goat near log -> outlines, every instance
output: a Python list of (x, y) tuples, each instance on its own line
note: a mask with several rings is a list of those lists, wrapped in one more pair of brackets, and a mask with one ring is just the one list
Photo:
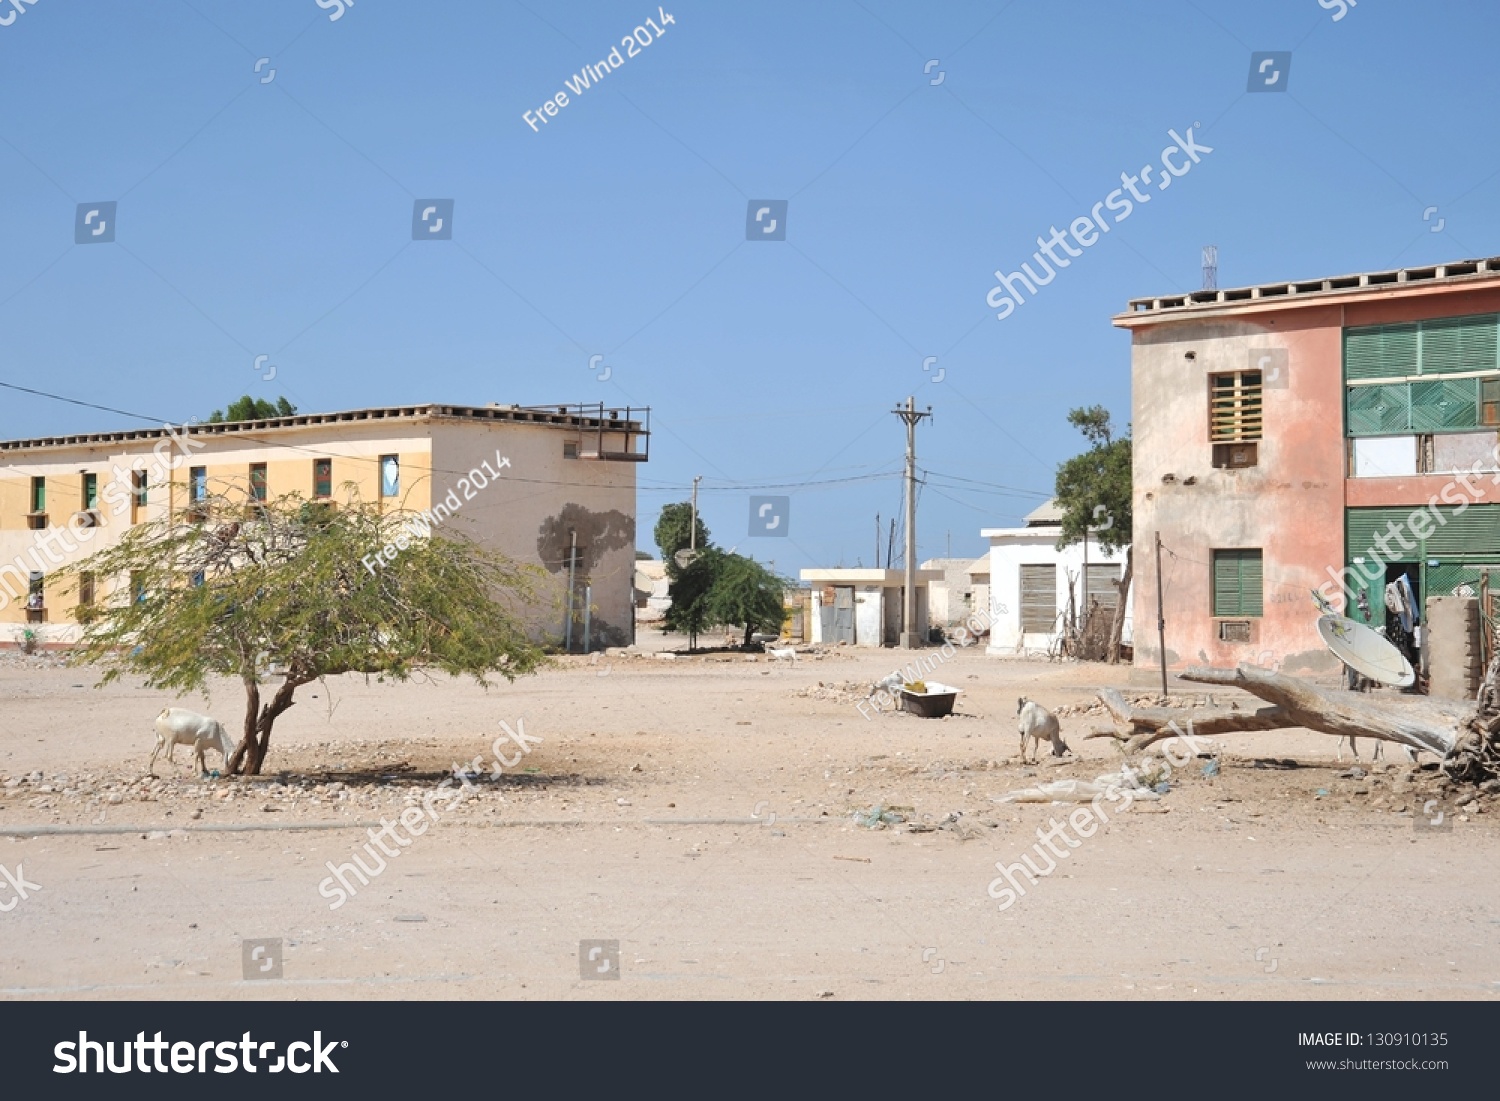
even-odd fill
[(1032, 740), (1034, 756), (1039, 760), (1040, 742), (1045, 739), (1051, 742), (1053, 756), (1058, 757), (1071, 752), (1062, 739), (1058, 718), (1041, 705), (1022, 696), (1018, 702), (1019, 727), (1022, 763), (1026, 762), (1026, 746), (1028, 737)]
[(210, 748), (218, 750), (226, 763), (234, 748), (221, 724), (216, 720), (186, 709), (169, 707), (163, 710), (155, 722), (157, 741), (148, 769), (149, 775), (154, 775), (154, 763), (164, 747), (167, 751), (167, 761), (172, 762), (173, 751), (178, 744), (191, 745), (194, 751), (194, 761), (200, 773), (206, 772), (205, 751)]

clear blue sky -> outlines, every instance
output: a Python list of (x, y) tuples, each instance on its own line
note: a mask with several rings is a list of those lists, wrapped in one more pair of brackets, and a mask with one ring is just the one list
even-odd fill
[[(899, 472), (904, 430), (889, 410), (911, 393), (936, 416), (920, 428), (920, 558), (981, 552), (980, 527), (1012, 524), (1050, 491), (1057, 464), (1081, 447), (1066, 410), (1097, 401), (1129, 421), (1129, 342), (1109, 321), (1131, 297), (1197, 288), (1201, 245), (1219, 246), (1221, 287), (1500, 253), (1500, 148), (1494, 141), (1500, 11), (1493, 3), (1362, 0), (1335, 22), (1335, 0), (1093, 2), (873, 0), (759, 4), (438, 0), (413, 5), (358, 0), (333, 21), (338, 0), (38, 0), (19, 13), (0, 0), (0, 170), (0, 380), (166, 419), (201, 417), (240, 393), (289, 397), (303, 412), (416, 402), (631, 402), (653, 406), (652, 461), (640, 469), (640, 544), (647, 549), (656, 513), (702, 474), (701, 510), (716, 539), (793, 573), (799, 566), (873, 564), (875, 515), (896, 516), (902, 492)], [(1211, 154), (1119, 223), (1003, 322), (986, 303), (996, 268), (1016, 269), (1054, 225), (1063, 230), (1192, 125)], [(0, 438), (131, 427), (143, 422), (0, 389)], [(675, 18), (660, 37), (534, 130), (522, 119), (664, 6)], [(792, 494), (788, 538), (748, 537), (749, 494)], [(77, 203), (118, 202), (115, 244), (73, 244)], [(1286, 93), (1247, 93), (1252, 50), (1292, 50)], [(454, 199), (453, 240), (412, 241), (414, 201)], [(785, 242), (745, 240), (749, 200), (788, 200)], [(265, 383), (252, 365), (261, 354), (278, 374)]]

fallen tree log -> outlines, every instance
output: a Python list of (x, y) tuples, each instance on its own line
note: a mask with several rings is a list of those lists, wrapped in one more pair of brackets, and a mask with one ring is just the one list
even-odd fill
[(1384, 697), (1377, 702), (1366, 694), (1323, 688), (1307, 681), (1248, 664), (1242, 664), (1235, 669), (1193, 668), (1181, 674), (1181, 680), (1238, 687), (1271, 703), (1284, 714), (1283, 726), (1301, 727), (1341, 737), (1369, 737), (1427, 751), (1445, 759), (1452, 751), (1475, 708), (1471, 703), (1431, 697)]
[(1098, 695), (1117, 723), (1126, 728), (1125, 753), (1134, 753), (1156, 742), (1185, 734), (1200, 736), (1300, 727), (1342, 737), (1369, 737), (1426, 751), (1447, 759), (1468, 729), (1474, 709), (1472, 704), (1426, 697), (1384, 697), (1377, 702), (1364, 694), (1322, 688), (1304, 680), (1244, 663), (1235, 669), (1193, 668), (1180, 675), (1182, 680), (1240, 688), (1266, 701), (1270, 705), (1253, 710), (1216, 709), (1132, 708), (1116, 689), (1102, 689)]
[[(1135, 708), (1128, 704), (1117, 689), (1100, 689), (1098, 696), (1117, 724), (1126, 729), (1124, 751), (1129, 755), (1156, 742), (1190, 732), (1196, 736), (1211, 736), (1224, 733), (1276, 729), (1301, 725), (1288, 719), (1280, 707), (1273, 706), (1250, 711), (1228, 709), (1187, 711), (1179, 708)], [(1113, 732), (1095, 730), (1088, 737), (1119, 736)]]

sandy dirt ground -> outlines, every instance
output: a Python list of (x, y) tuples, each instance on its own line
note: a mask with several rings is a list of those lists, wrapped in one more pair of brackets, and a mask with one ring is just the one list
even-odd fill
[[(450, 679), (397, 685), (349, 677), (307, 687), (277, 726), (265, 777), (200, 780), (184, 747), (146, 777), (156, 714), (173, 702), (216, 715), (236, 734), (243, 702), (236, 683), (181, 701), (131, 683), (96, 689), (94, 672), (8, 654), (0, 663), (0, 864), (32, 885), (23, 901), (1, 884), (0, 995), (25, 998), (352, 999), (465, 998), (1046, 999), (1471, 999), (1500, 997), (1500, 802), (1448, 807), (1434, 829), (1430, 772), (1414, 771), (1398, 751), (1363, 777), (1336, 763), (1333, 738), (1297, 730), (1216, 738), (1218, 774), (1204, 756), (1173, 772), (1166, 795), (1117, 813), (1004, 911), (987, 888), (1069, 806), (1000, 804), (995, 797), (1026, 785), (1118, 769), (1111, 741), (1084, 738), (1104, 717), (1072, 713), (1061, 720), (1074, 755), (1023, 765), (1014, 716), (1020, 694), (1059, 709), (1088, 704), (1099, 684), (1148, 695), (1153, 679), (1129, 669), (998, 659), (962, 649), (929, 677), (964, 689), (954, 716), (940, 720), (858, 710), (859, 686), (892, 671), (894, 654), (837, 652), (787, 663), (735, 654), (672, 660), (646, 655), (572, 659), (535, 677), (489, 689)], [(474, 782), (459, 804), (433, 803), (437, 820), (335, 909), (319, 887), (377, 828), (434, 791), (455, 762), (489, 761), (502, 722), (524, 735), (528, 752)], [(279, 939), (280, 979), (246, 970), (244, 940)], [(879, 806), (893, 820), (873, 829), (854, 817)], [(588, 939), (608, 944), (585, 965)]]

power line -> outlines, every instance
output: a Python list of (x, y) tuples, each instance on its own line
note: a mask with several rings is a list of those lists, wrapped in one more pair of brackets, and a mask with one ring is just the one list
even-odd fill
[(1052, 493), (1003, 485), (998, 483), (977, 480), (923, 468), (923, 473), (927, 475), (944, 478), (954, 481), (965, 482), (1026, 495), (1048, 498), (1054, 495)]

